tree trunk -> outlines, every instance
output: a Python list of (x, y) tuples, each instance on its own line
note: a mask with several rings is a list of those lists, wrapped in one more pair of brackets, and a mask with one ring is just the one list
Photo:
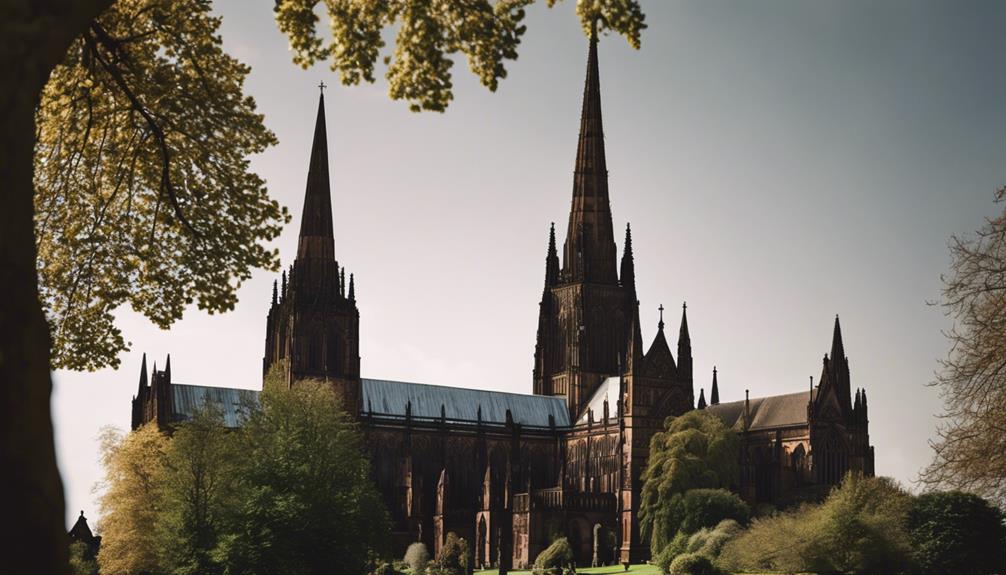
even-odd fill
[(72, 41), (112, 0), (71, 1), (5, 0), (0, 8), (0, 68), (5, 86), (0, 92), (0, 283), (3, 295), (0, 299), (0, 469), (6, 481), (0, 496), (0, 506), (6, 526), (1, 571), (8, 573), (68, 573), (68, 539), (65, 525), (63, 489), (56, 462), (50, 410), (49, 331), (39, 299), (34, 231), (33, 155), (35, 139), (34, 115), (40, 95), (51, 70), (62, 60)]

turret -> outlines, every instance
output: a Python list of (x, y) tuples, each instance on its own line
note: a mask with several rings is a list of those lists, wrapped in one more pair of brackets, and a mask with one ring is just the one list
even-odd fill
[(679, 333), (677, 361), (679, 381), (690, 384), (693, 380), (691, 344), (687, 320), (687, 304), (683, 302), (682, 311), (682, 315)]
[(631, 301), (636, 301), (636, 294), (634, 264), (634, 260), (632, 244), (631, 228), (629, 224), (626, 225), (626, 232), (620, 271), (620, 283), (627, 293)]
[(714, 365), (710, 399), (710, 405), (718, 405), (720, 401), (719, 400), (719, 394), (717, 376), (717, 369)]

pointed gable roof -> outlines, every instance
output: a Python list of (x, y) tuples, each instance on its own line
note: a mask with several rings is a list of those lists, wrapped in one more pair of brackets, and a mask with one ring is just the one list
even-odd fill
[(667, 366), (671, 373), (675, 372), (677, 368), (675, 361), (664, 334), (663, 310), (663, 306), (660, 306), (660, 319), (658, 325), (658, 330), (656, 335), (645, 355), (645, 361), (651, 368), (656, 369), (660, 366)]
[(324, 99), (323, 93), (319, 99), (317, 115), (304, 200), (298, 247), (298, 259), (316, 258), (329, 260), (334, 258), (334, 241), (327, 144), (327, 138)]

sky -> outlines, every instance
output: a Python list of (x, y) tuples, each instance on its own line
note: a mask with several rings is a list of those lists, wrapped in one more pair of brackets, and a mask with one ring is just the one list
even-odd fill
[[(928, 386), (949, 346), (941, 332), (953, 325), (938, 305), (942, 275), (949, 268), (948, 238), (973, 231), (997, 211), (993, 192), (1006, 181), (1006, 77), (1002, 74), (1006, 4), (992, 2), (644, 0), (647, 25), (639, 52), (615, 35), (601, 38), (599, 60), (610, 192), (615, 228), (631, 221), (644, 340), (654, 337), (660, 303), (675, 311), (687, 300), (696, 386), (707, 388), (716, 365), (722, 402), (804, 390), (830, 347), (834, 316), (840, 314), (853, 387), (868, 389), (876, 471), (910, 486), (928, 460), (941, 406), (938, 391)], [(337, 259), (354, 273), (360, 314), (362, 374), (367, 377), (529, 393), (549, 223), (566, 235), (587, 45), (569, 0), (549, 10), (542, 1), (528, 10), (526, 37), (496, 94), (484, 89), (459, 58), (454, 67), (455, 99), (446, 113), (415, 114), (387, 97), (387, 83), (345, 88), (324, 64), (305, 71), (295, 66), (267, 2), (217, 0), (225, 49), (253, 68), (245, 86), (281, 143), (250, 160), (274, 196), (291, 210), (294, 219), (275, 243), (285, 267), (294, 257), (320, 81), (325, 84)], [(258, 389), (260, 385), (267, 308), (275, 274), (258, 271), (241, 287), (235, 311), (213, 317), (193, 308), (167, 332), (126, 308), (116, 314), (132, 349), (121, 355), (121, 368), (90, 373), (56, 372), (53, 405), (57, 453), (66, 491), (68, 527), (80, 512), (98, 518), (95, 487), (102, 477), (97, 437), (105, 425), (127, 430), (143, 352), (160, 366), (170, 352), (175, 382)], [(678, 320), (676, 311), (669, 316), (673, 349)]]

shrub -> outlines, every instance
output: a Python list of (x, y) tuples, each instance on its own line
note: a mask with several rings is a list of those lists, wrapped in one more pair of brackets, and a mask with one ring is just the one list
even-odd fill
[(689, 535), (679, 531), (675, 536), (655, 557), (653, 562), (657, 565), (663, 574), (666, 575), (670, 573), (670, 566), (676, 557), (685, 553), (688, 544)]
[(670, 565), (670, 575), (719, 575), (720, 572), (707, 557), (701, 555), (690, 553), (678, 555)]
[(962, 573), (981, 574), (1006, 572), (1006, 530), (1003, 513), (981, 497), (956, 491), (923, 494), (914, 500), (908, 513), (907, 526), (915, 557), (921, 569), (927, 573)]
[(686, 552), (702, 555), (712, 560), (718, 558), (723, 547), (732, 539), (741, 533), (743, 529), (737, 521), (730, 519), (724, 519), (714, 529), (703, 528), (689, 537)]
[(704, 528), (713, 528), (723, 520), (730, 519), (745, 527), (749, 522), (750, 516), (750, 508), (738, 495), (724, 489), (694, 489), (686, 492), (679, 500), (678, 509), (671, 515), (677, 515), (678, 521), (677, 529), (689, 534), (694, 533)]
[(443, 545), (440, 550), (433, 567), (430, 571), (438, 575), (464, 575), (467, 571), (469, 557), (467, 543), (463, 538), (458, 537), (456, 533), (449, 532)]
[(563, 537), (556, 540), (547, 548), (541, 552), (535, 560), (533, 570), (534, 575), (566, 575), (575, 573), (573, 554), (572, 550), (566, 538)]
[(404, 557), (404, 561), (408, 566), (411, 572), (415, 575), (421, 575), (425, 569), (429, 560), (429, 554), (425, 545), (421, 542), (415, 542), (408, 547)]
[(392, 563), (385, 562), (380, 564), (372, 571), (371, 571), (370, 575), (405, 575), (396, 569)]
[(882, 478), (867, 478), (849, 473), (840, 487), (835, 488), (824, 503), (818, 506), (805, 505), (794, 511), (755, 521), (748, 530), (727, 543), (722, 550), (719, 561), (721, 567), (735, 571), (746, 571), (892, 573), (901, 572), (911, 567), (911, 551), (904, 525), (911, 497), (890, 480)]

